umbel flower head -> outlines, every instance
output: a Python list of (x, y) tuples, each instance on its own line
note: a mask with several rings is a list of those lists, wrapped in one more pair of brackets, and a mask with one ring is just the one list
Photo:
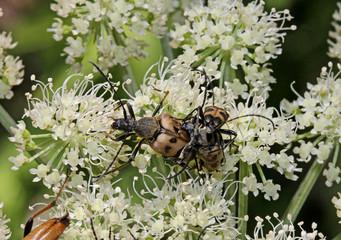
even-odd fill
[[(340, 73), (341, 65), (337, 63), (338, 73), (333, 73), (333, 64), (330, 62), (327, 67), (323, 67), (320, 76), (317, 80), (317, 84), (307, 84), (308, 91), (302, 96), (297, 93), (298, 99), (290, 103), (285, 100), (282, 103), (282, 109), (291, 114), (294, 114), (297, 121), (299, 130), (310, 130), (305, 136), (310, 138), (307, 140), (299, 140), (300, 146), (294, 148), (294, 153), (298, 154), (301, 161), (310, 161), (311, 156), (316, 156), (318, 162), (322, 164), (328, 159), (334, 145), (339, 145), (341, 142), (341, 100), (340, 96), (341, 86), (341, 78), (339, 77)], [(337, 157), (333, 162), (328, 165), (328, 169), (323, 172), (327, 179), (326, 184), (327, 186), (331, 186), (334, 181), (338, 183), (340, 182), (340, 170), (336, 164)], [(337, 155), (338, 151), (334, 153)]]
[[(32, 169), (30, 173), (38, 175), (34, 181), (38, 181), (43, 178), (46, 185), (58, 183), (60, 178), (57, 169), (62, 169), (64, 165), (70, 166), (72, 171), (81, 168), (89, 168), (91, 174), (96, 166), (110, 163), (114, 157), (120, 143), (114, 142), (100, 131), (109, 131), (111, 122), (110, 117), (114, 117), (113, 107), (114, 103), (110, 94), (108, 99), (104, 100), (104, 95), (109, 93), (109, 89), (106, 83), (93, 85), (92, 74), (82, 78), (80, 75), (73, 75), (66, 79), (62, 86), (56, 90), (53, 90), (52, 78), (47, 84), (37, 81), (33, 75), (32, 80), (37, 84), (32, 87), (33, 91), (38, 89), (41, 90), (41, 98), (34, 98), (31, 93), (27, 93), (28, 109), (26, 109), (24, 116), (30, 120), (34, 131), (30, 130), (23, 121), (19, 121), (17, 128), (11, 128), (14, 136), (9, 139), (13, 142), (16, 142), (19, 155), (8, 159), (15, 164), (12, 169), (16, 170), (24, 164), (37, 159), (40, 164), (36, 169)], [(126, 146), (121, 151), (122, 155), (130, 147)], [(30, 153), (31, 158), (24, 154), (26, 151)]]
[[(12, 87), (20, 84), (23, 80), (24, 73), (22, 61), (18, 58), (8, 54), (8, 50), (14, 48), (18, 43), (12, 43), (12, 38), (11, 33), (0, 32), (0, 99), (8, 99), (12, 98), (13, 94)], [(0, 7), (0, 18), (2, 15), (2, 10)]]
[(288, 10), (280, 11), (272, 9), (270, 13), (264, 12), (264, 1), (254, 1), (245, 6), (241, 0), (215, 0), (213, 1), (208, 1), (208, 6), (197, 4), (185, 9), (185, 23), (174, 23), (175, 28), (170, 33), (172, 40), (170, 45), (174, 48), (180, 48), (184, 49), (183, 60), (188, 63), (197, 61), (200, 64), (206, 60), (221, 63), (221, 72), (224, 76), (225, 71), (233, 73), (228, 76), (233, 76), (235, 71), (240, 67), (246, 79), (240, 79), (253, 86), (264, 84), (272, 83), (276, 80), (270, 75), (271, 71), (268, 64), (269, 60), (275, 58), (282, 53), (281, 44), (286, 34), (285, 30), (294, 30), (296, 26), (284, 27), (286, 21), (290, 21), (292, 18)]
[(81, 71), (81, 62), (87, 49), (88, 43), (95, 39), (98, 58), (97, 60), (98, 64), (103, 71), (107, 72), (110, 67), (117, 65), (126, 66), (130, 57), (143, 58), (148, 54), (143, 50), (147, 46), (146, 42), (137, 37), (136, 35), (145, 35), (148, 31), (159, 37), (167, 32), (166, 24), (170, 14), (176, 11), (185, 4), (180, 1), (157, 0), (139, 1), (109, 0), (92, 1), (88, 0), (81, 1), (57, 0), (51, 4), (51, 8), (58, 16), (49, 31), (54, 33), (53, 38), (57, 41), (65, 40), (67, 45), (64, 49), (63, 55), (66, 55), (66, 61), (71, 67), (77, 71)]

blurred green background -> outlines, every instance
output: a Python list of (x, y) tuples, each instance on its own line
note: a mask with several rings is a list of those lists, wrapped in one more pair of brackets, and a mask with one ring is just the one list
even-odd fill
[[(274, 7), (278, 10), (288, 8), (294, 17), (293, 23), (299, 28), (295, 31), (289, 31), (283, 46), (283, 54), (276, 59), (272, 61), (274, 75), (277, 80), (277, 84), (273, 86), (273, 91), (267, 104), (278, 107), (281, 99), (286, 98), (290, 100), (296, 99), (289, 86), (292, 81), (296, 81), (295, 88), (299, 93), (303, 94), (307, 82), (315, 82), (320, 73), (321, 67), (326, 65), (329, 60), (326, 54), (328, 48), (327, 41), (328, 31), (332, 29), (331, 25), (332, 15), (336, 8), (336, 1), (308, 0), (269, 0), (265, 2), (268, 10)], [(57, 81), (62, 82), (68, 74), (64, 58), (59, 56), (63, 48), (63, 43), (54, 41), (51, 34), (46, 31), (51, 25), (56, 15), (50, 9), (50, 1), (42, 0), (0, 0), (0, 6), (5, 14), (0, 20), (0, 31), (11, 31), (14, 40), (19, 42), (18, 46), (9, 53), (15, 56), (20, 56), (25, 66), (25, 79), (21, 85), (14, 88), (15, 96), (10, 100), (1, 100), (1, 104), (17, 122), (21, 117), (27, 104), (24, 94), (30, 90), (31, 83), (29, 79), (31, 74), (35, 74), (37, 78), (46, 81), (47, 77), (52, 77)], [(12, 239), (21, 239), (23, 232), (19, 225), (25, 223), (31, 214), (27, 207), (37, 202), (47, 202), (42, 196), (46, 192), (41, 183), (32, 183), (34, 176), (29, 174), (28, 170), (34, 167), (34, 163), (24, 167), (17, 171), (11, 171), (12, 164), (8, 160), (9, 156), (16, 156), (15, 146), (8, 141), (9, 134), (0, 125), (0, 202), (5, 201), (3, 211), (11, 220), (9, 225), (12, 231)], [(334, 237), (341, 229), (336, 216), (336, 211), (331, 202), (331, 198), (335, 195), (337, 190), (341, 192), (340, 185), (328, 189), (324, 184), (325, 178), (320, 178), (318, 184), (314, 187), (313, 192), (298, 218), (306, 222), (306, 229), (310, 229), (311, 222), (318, 222), (318, 230), (326, 234), (328, 238)], [(264, 216), (275, 211), (281, 214), (297, 187), (297, 182), (289, 183), (283, 178), (283, 182), (279, 200), (270, 202), (264, 200), (262, 196), (255, 198), (251, 196), (249, 208), (251, 219), (256, 215)], [(156, 51), (148, 59), (141, 62), (133, 61), (133, 70), (135, 74), (146, 70), (150, 64), (158, 61), (160, 53)], [(93, 68), (88, 64), (82, 73), (88, 74)], [(280, 178), (279, 174), (269, 171), (267, 175), (275, 174), (274, 178)]]

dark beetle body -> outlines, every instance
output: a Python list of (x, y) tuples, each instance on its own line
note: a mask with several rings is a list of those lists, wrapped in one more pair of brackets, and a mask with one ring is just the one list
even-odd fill
[[(112, 128), (128, 132), (133, 131), (141, 138), (147, 140), (152, 149), (156, 152), (164, 156), (169, 158), (173, 158), (178, 156), (182, 148), (188, 143), (190, 139), (186, 131), (181, 128), (181, 121), (175, 119), (174, 117), (167, 113), (163, 113), (157, 117), (144, 117), (140, 119), (133, 122), (127, 123), (121, 123), (126, 119), (115, 119), (113, 125), (112, 123)], [(117, 122), (120, 122), (120, 126), (125, 126), (125, 129), (117, 128), (118, 125)]]
[[(181, 128), (187, 132), (190, 137), (189, 143), (184, 147), (179, 156), (178, 164), (180, 164), (191, 155), (191, 158), (199, 158), (200, 167), (204, 167), (209, 173), (217, 170), (221, 164), (222, 160), (224, 157), (223, 150), (233, 142), (237, 135), (234, 131), (220, 128), (227, 122), (229, 115), (224, 109), (214, 106), (208, 106), (203, 113), (202, 107), (199, 107), (193, 111), (185, 119), (187, 120), (182, 122)], [(222, 134), (226, 134), (233, 137), (229, 139), (223, 139)], [(197, 115), (193, 117), (191, 115), (195, 110), (197, 111)]]

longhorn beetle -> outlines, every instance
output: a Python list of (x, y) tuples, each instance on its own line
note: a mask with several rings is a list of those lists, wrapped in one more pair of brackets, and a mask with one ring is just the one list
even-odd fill
[[(260, 117), (266, 119), (271, 122), (274, 129), (275, 126), (272, 120), (264, 116), (256, 114), (248, 114), (228, 120), (229, 115), (225, 109), (214, 106), (214, 96), (212, 96), (213, 100), (213, 105), (206, 107), (204, 111), (203, 110), (207, 96), (207, 89), (211, 82), (209, 81), (205, 71), (198, 70), (204, 74), (207, 84), (204, 95), (204, 99), (202, 105), (191, 111), (182, 121), (181, 128), (187, 132), (191, 139), (187, 145), (182, 150), (179, 156), (177, 163), (184, 166), (177, 174), (167, 178), (169, 179), (176, 176), (185, 170), (190, 161), (194, 157), (197, 162), (196, 158), (199, 158), (201, 163), (200, 166), (203, 166), (210, 172), (217, 170), (221, 163), (222, 158), (225, 162), (224, 150), (226, 147), (232, 144), (237, 136), (237, 134), (234, 130), (220, 128), (226, 123), (240, 118), (249, 117)], [(230, 139), (223, 139), (222, 134), (231, 136)], [(198, 113), (193, 117), (195, 111)]]
[[(143, 117), (137, 120), (136, 119), (132, 106), (128, 103), (126, 104), (129, 114), (128, 115), (120, 98), (111, 83), (97, 65), (90, 61), (101, 74), (109, 84), (120, 103), (123, 111), (123, 118), (114, 119), (111, 127), (115, 130), (120, 130), (126, 133), (116, 138), (112, 137), (108, 132), (102, 132), (114, 141), (122, 141), (122, 144), (112, 161), (107, 168), (101, 175), (92, 177), (97, 178), (94, 182), (98, 181), (105, 175), (109, 173), (114, 172), (126, 166), (132, 162), (136, 156), (144, 140), (146, 140), (154, 151), (162, 155), (167, 158), (173, 159), (177, 159), (180, 153), (190, 140), (190, 138), (186, 131), (181, 128), (182, 121), (176, 119), (168, 113), (163, 113), (156, 117), (156, 115), (161, 108), (165, 99), (169, 93), (167, 90), (161, 101), (154, 110), (151, 117)], [(135, 146), (128, 161), (120, 166), (111, 170), (110, 169), (115, 161), (127, 138), (132, 135), (136, 135), (141, 138)], [(187, 164), (181, 163), (183, 167)], [(189, 159), (190, 155), (186, 158)], [(186, 159), (182, 160), (186, 162)]]
[(69, 174), (67, 174), (66, 178), (57, 195), (55, 199), (49, 204), (37, 212), (31, 217), (28, 220), (25, 226), (24, 235), (23, 240), (57, 240), (64, 231), (69, 224), (70, 220), (67, 212), (63, 217), (50, 219), (38, 226), (32, 231), (33, 222), (34, 218), (49, 209), (56, 205), (56, 203), (59, 197), (69, 178)]

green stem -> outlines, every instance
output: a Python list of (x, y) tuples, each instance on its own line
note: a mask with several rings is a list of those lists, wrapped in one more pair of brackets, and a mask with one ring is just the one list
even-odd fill
[(259, 174), (261, 177), (263, 184), (266, 184), (267, 181), (261, 167), (259, 163), (256, 163), (257, 171), (258, 169)]
[(286, 223), (289, 223), (287, 217), (288, 214), (292, 215), (291, 216), (291, 221), (294, 222), (296, 218), (313, 187), (321, 173), (327, 161), (326, 162), (325, 160), (323, 164), (318, 163), (317, 160), (315, 160), (304, 178), (291, 201), (286, 210), (282, 216), (282, 220)]
[(162, 38), (161, 39), (161, 44), (162, 50), (164, 54), (164, 56), (166, 56), (170, 61), (174, 59), (174, 56), (172, 48), (170, 46), (169, 41), (169, 37), (170, 36), (166, 35)]
[(335, 168), (336, 164), (337, 160), (338, 160), (340, 147), (340, 142), (337, 141), (336, 144), (334, 154), (333, 161), (333, 165)]
[(341, 233), (340, 233), (331, 240), (341, 240)]
[(7, 112), (2, 106), (0, 103), (0, 121), (4, 128), (12, 135), (12, 133), (10, 129), (11, 127), (15, 127), (16, 126), (16, 122), (15, 121)]
[(213, 46), (207, 49), (201, 53), (197, 55), (199, 58), (198, 60), (192, 63), (191, 67), (194, 68), (198, 67), (199, 66), (205, 61), (207, 57), (212, 55), (215, 51), (216, 51), (221, 47), (218, 45), (214, 46)]
[[(243, 219), (246, 214), (247, 216), (248, 210), (248, 195), (243, 194), (242, 189), (242, 182), (245, 176), (246, 177), (248, 174), (248, 165), (246, 162), (240, 161), (239, 160), (240, 165), (239, 170), (239, 180), (240, 182), (238, 192), (238, 200), (239, 198), (238, 205), (238, 217), (242, 219)], [(240, 221), (241, 226), (240, 227), (241, 239), (244, 240), (246, 239), (247, 227), (247, 222), (245, 221)]]

